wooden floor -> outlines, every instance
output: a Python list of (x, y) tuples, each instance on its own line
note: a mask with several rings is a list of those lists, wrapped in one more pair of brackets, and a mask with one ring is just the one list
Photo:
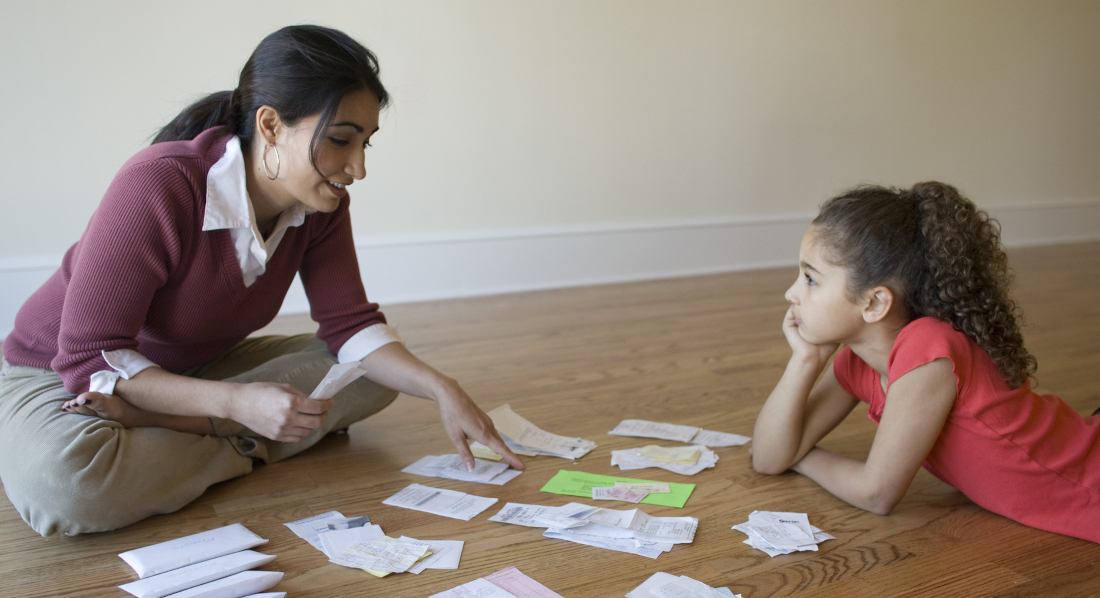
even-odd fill
[[(977, 508), (957, 491), (922, 471), (895, 513), (883, 518), (848, 506), (799, 475), (761, 476), (750, 468), (746, 447), (718, 449), (719, 464), (689, 479), (661, 470), (632, 471), (629, 476), (698, 484), (685, 509), (644, 507), (652, 515), (692, 515), (701, 521), (695, 540), (654, 560), (543, 538), (540, 530), (486, 521), (507, 501), (559, 505), (575, 499), (538, 491), (559, 468), (618, 475), (609, 464), (610, 450), (644, 445), (646, 440), (610, 436), (606, 433), (623, 418), (651, 419), (751, 435), (755, 416), (790, 355), (780, 330), (784, 289), (795, 279), (793, 268), (671, 280), (393, 306), (385, 311), (419, 356), (457, 378), (485, 410), (505, 403), (547, 431), (594, 440), (600, 447), (576, 462), (546, 457), (528, 459), (528, 472), (502, 487), (418, 477), (398, 471), (421, 456), (454, 452), (442, 432), (433, 403), (403, 396), (380, 415), (352, 427), (349, 435), (329, 437), (307, 454), (216, 486), (184, 510), (111, 533), (42, 539), (25, 526), (6, 499), (0, 499), (0, 595), (7, 597), (126, 595), (114, 586), (136, 578), (117, 553), (238, 521), (271, 541), (261, 549), (278, 557), (267, 569), (287, 572), (278, 588), (295, 596), (425, 597), (512, 565), (567, 598), (623, 596), (657, 570), (684, 575), (752, 597), (1014, 596), (1100, 596), (1100, 545), (1031, 529)], [(1026, 339), (1039, 360), (1039, 389), (1059, 395), (1082, 414), (1100, 407), (1100, 243), (1014, 250), (1009, 256), (1018, 273), (1016, 297), (1027, 315)], [(367, 514), (391, 536), (466, 540), (460, 569), (377, 577), (334, 565), (281, 524), (335, 508), (347, 515)], [(807, 512), (811, 522), (836, 536), (819, 550), (772, 558), (743, 544), (743, 534), (729, 529), (755, 509)], [(498, 505), (467, 523), (383, 505), (381, 501), (414, 481), (501, 499)], [(859, 408), (822, 443), (838, 453), (863, 459), (876, 429)], [(267, 330), (297, 332), (313, 330), (309, 320), (287, 317)], [(626, 509), (626, 503), (600, 503)]]

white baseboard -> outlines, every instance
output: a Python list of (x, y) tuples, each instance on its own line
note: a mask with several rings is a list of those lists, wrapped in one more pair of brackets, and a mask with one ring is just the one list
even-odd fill
[[(395, 236), (360, 240), (356, 246), (365, 286), (371, 301), (387, 304), (687, 276), (796, 264), (799, 241), (814, 214), (806, 213), (739, 218), (657, 223), (523, 229), (433, 235)], [(1012, 247), (1100, 240), (1100, 200), (1039, 206), (1010, 206), (989, 210), (1001, 222), (1005, 245)], [(22, 303), (57, 269), (61, 256), (0, 258), (0, 338), (6, 336)], [(282, 305), (281, 314), (308, 313), (308, 302), (297, 280)]]

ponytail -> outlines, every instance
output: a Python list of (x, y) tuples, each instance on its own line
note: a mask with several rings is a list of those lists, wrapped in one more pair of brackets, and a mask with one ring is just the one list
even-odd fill
[(207, 129), (221, 125), (230, 125), (234, 121), (232, 101), (233, 92), (227, 91), (214, 93), (190, 105), (159, 131), (151, 143), (155, 144), (166, 141), (191, 140)]
[(340, 31), (318, 26), (301, 25), (285, 27), (265, 37), (251, 55), (241, 72), (237, 90), (214, 93), (186, 108), (157, 134), (152, 143), (194, 139), (200, 132), (222, 124), (245, 145), (251, 144), (255, 131), (254, 114), (261, 105), (274, 108), (285, 125), (293, 126), (308, 116), (321, 115), (310, 142), (310, 155), (316, 169), (316, 147), (333, 121), (341, 100), (350, 92), (368, 90), (377, 97), (380, 108), (387, 105), (389, 97), (379, 78), (379, 68), (376, 56), (355, 40)]
[(822, 241), (829, 261), (849, 271), (849, 291), (854, 297), (875, 286), (888, 285), (900, 299), (909, 320), (927, 316), (946, 321), (975, 341), (993, 360), (1001, 377), (1012, 387), (1019, 387), (1037, 370), (1036, 359), (1025, 349), (1018, 323), (1018, 305), (1007, 297), (1011, 276), (1000, 240), (1000, 225), (951, 186), (936, 182), (918, 183), (908, 190), (873, 186), (860, 186), (827, 201), (815, 221), (817, 238)]

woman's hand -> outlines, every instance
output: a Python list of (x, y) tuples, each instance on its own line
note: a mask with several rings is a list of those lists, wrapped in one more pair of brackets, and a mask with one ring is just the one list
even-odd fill
[(497, 432), (490, 417), (479, 408), (459, 385), (454, 380), (449, 380), (440, 387), (436, 397), (440, 410), (440, 414), (445, 432), (454, 445), (468, 469), (473, 469), (474, 459), (466, 439), (471, 439), (482, 443), (504, 458), (507, 463), (516, 469), (524, 470), (524, 464), (504, 443)]
[(323, 424), (333, 403), (329, 400), (312, 399), (290, 385), (264, 382), (239, 384), (230, 407), (229, 418), (270, 439), (282, 442), (299, 442)]
[(816, 364), (823, 365), (840, 346), (836, 343), (817, 345), (810, 343), (803, 338), (799, 332), (793, 304), (788, 309), (785, 315), (782, 328), (785, 336), (794, 353), (794, 357)]

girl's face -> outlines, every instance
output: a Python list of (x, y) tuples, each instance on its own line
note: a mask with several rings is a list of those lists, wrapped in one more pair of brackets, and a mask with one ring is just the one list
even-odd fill
[[(365, 177), (365, 152), (371, 137), (378, 129), (380, 107), (377, 98), (368, 89), (349, 93), (342, 99), (332, 124), (323, 133), (316, 146), (316, 169), (310, 159), (310, 142), (321, 114), (306, 117), (294, 126), (284, 129), (277, 143), (281, 156), (279, 179), (283, 179), (283, 190), (294, 199), (311, 209), (327, 213), (335, 211), (340, 201), (348, 196), (347, 186)], [(268, 167), (274, 170), (273, 155), (268, 153)]]
[(864, 321), (861, 307), (850, 298), (847, 287), (848, 277), (845, 270), (826, 261), (822, 249), (814, 239), (815, 227), (811, 226), (802, 239), (799, 256), (800, 270), (798, 280), (785, 292), (785, 297), (793, 306), (793, 312), (800, 336), (809, 343), (817, 345), (846, 342), (853, 338), (862, 328)]

